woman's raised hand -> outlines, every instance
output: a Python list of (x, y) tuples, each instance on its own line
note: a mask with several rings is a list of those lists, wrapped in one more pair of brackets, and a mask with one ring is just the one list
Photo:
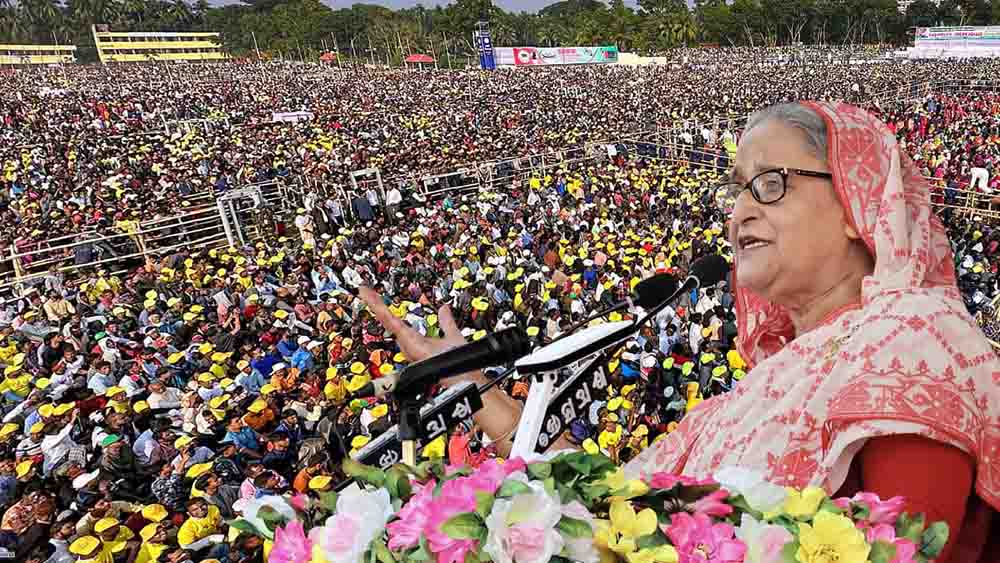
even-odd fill
[[(448, 305), (444, 305), (438, 309), (438, 319), (439, 325), (443, 331), (443, 338), (430, 338), (422, 335), (401, 319), (392, 314), (378, 293), (367, 287), (360, 287), (359, 295), (369, 308), (381, 325), (389, 332), (394, 335), (408, 362), (416, 362), (435, 355), (447, 350), (466, 343)], [(445, 383), (452, 383), (461, 380), (463, 376), (445, 380)]]

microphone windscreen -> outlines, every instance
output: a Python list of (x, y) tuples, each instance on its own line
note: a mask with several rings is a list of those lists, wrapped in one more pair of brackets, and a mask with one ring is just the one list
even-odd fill
[(660, 273), (639, 282), (635, 287), (633, 292), (635, 296), (633, 302), (640, 307), (644, 309), (651, 309), (660, 304), (664, 300), (671, 296), (678, 288), (678, 281), (676, 277), (667, 273)]
[(698, 280), (700, 287), (713, 286), (726, 279), (729, 272), (730, 267), (727, 261), (720, 255), (713, 254), (704, 257), (696, 261), (692, 266), (690, 271), (690, 275)]

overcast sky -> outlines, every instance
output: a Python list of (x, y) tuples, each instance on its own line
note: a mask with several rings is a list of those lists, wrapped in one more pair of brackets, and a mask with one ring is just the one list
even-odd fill
[[(494, 0), (495, 4), (507, 11), (524, 11), (535, 12), (549, 4), (555, 3), (556, 0)], [(449, 0), (368, 0), (362, 3), (382, 5), (394, 8), (410, 7), (421, 4), (427, 7), (449, 4)], [(346, 8), (354, 4), (356, 0), (322, 0), (334, 8)], [(636, 7), (636, 0), (625, 0), (625, 4), (632, 7)]]

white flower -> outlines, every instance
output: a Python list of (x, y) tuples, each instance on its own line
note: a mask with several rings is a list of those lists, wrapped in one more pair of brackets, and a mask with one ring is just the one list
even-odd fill
[(495, 563), (544, 563), (561, 552), (565, 542), (556, 527), (562, 516), (559, 500), (546, 492), (542, 483), (530, 480), (527, 484), (531, 491), (508, 499), (497, 499), (487, 520), (488, 534), (484, 549)]
[(736, 537), (745, 543), (747, 547), (745, 559), (746, 563), (779, 563), (783, 561), (782, 554), (783, 546), (793, 539), (791, 532), (780, 526), (767, 524), (759, 522), (745, 512), (741, 517), (741, 523), (735, 532)]
[(362, 563), (364, 555), (375, 538), (381, 535), (389, 518), (394, 514), (389, 493), (381, 488), (373, 491), (349, 490), (344, 492), (337, 498), (337, 512), (327, 520), (325, 526), (314, 528), (308, 535), (330, 563)]
[(721, 486), (735, 495), (742, 495), (752, 509), (761, 512), (770, 512), (776, 510), (784, 503), (787, 493), (783, 487), (765, 481), (762, 474), (744, 467), (729, 466), (716, 471), (713, 477)]
[[(594, 544), (593, 535), (581, 538), (566, 538), (564, 551), (562, 555), (568, 559), (580, 563), (599, 563), (601, 557)], [(578, 501), (574, 501), (562, 507), (562, 515), (579, 520), (587, 521), (595, 531), (593, 515)]]

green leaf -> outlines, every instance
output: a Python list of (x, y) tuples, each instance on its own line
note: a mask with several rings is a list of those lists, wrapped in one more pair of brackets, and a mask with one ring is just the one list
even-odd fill
[(533, 479), (543, 480), (549, 478), (552, 474), (552, 465), (549, 463), (536, 463), (528, 466), (528, 473)]
[(636, 545), (639, 550), (661, 546), (669, 543), (668, 539), (658, 530), (650, 534), (641, 537), (637, 540)]
[(930, 558), (934, 558), (938, 556), (947, 542), (949, 535), (949, 528), (946, 522), (936, 522), (927, 527), (921, 536), (920, 547), (919, 551), (923, 554)]
[(400, 480), (400, 474), (390, 469), (385, 476), (385, 487), (389, 493), (391, 498), (399, 498), (398, 484)]
[(573, 518), (564, 515), (559, 521), (557, 525), (558, 530), (565, 536), (571, 538), (580, 538), (593, 536), (593, 528), (587, 521)]
[(912, 516), (907, 513), (905, 513), (900, 516), (896, 526), (896, 533), (897, 537), (904, 537), (919, 545), (921, 544), (921, 536), (925, 527), (925, 518), (922, 513)]
[(427, 545), (425, 537), (421, 534), (419, 547), (414, 551), (404, 557), (404, 561), (415, 561), (419, 562), (424, 561), (430, 561), (433, 556)]
[(889, 543), (881, 541), (875, 541), (872, 545), (869, 557), (869, 563), (890, 563), (895, 558), (896, 552), (896, 547)]
[(344, 472), (347, 476), (372, 485), (376, 487), (383, 487), (386, 477), (385, 472), (380, 469), (375, 468), (360, 463), (352, 459), (348, 458), (343, 463), (342, 467)]
[(555, 480), (551, 477), (545, 479), (543, 483), (545, 488), (546, 492), (553, 496), (557, 495)]
[(845, 513), (845, 510), (839, 507), (829, 498), (824, 498), (818, 510), (840, 515)]
[(577, 454), (572, 454), (566, 458), (565, 462), (576, 471), (580, 474), (587, 476), (591, 474), (593, 463), (590, 457), (585, 453), (581, 452)]
[(495, 499), (493, 495), (484, 491), (478, 491), (475, 493), (476, 503), (476, 513), (481, 519), (485, 520), (492, 510)]
[(409, 478), (404, 476), (404, 478), (400, 479), (397, 485), (399, 495), (399, 499), (405, 501), (409, 500), (412, 495), (412, 487)]
[(273, 531), (282, 525), (287, 521), (286, 517), (271, 507), (265, 505), (259, 509), (257, 516), (263, 521), (270, 531)]
[(519, 481), (511, 480), (506, 480), (501, 486), (497, 494), (497, 498), (508, 498), (522, 494), (529, 493), (531, 489), (525, 484)]
[(761, 513), (751, 508), (745, 498), (741, 495), (734, 496), (730, 496), (725, 501), (735, 509), (734, 513), (745, 513), (751, 516), (756, 520), (759, 521), (763, 520)]
[(396, 563), (396, 559), (392, 553), (387, 547), (383, 539), (379, 537), (373, 544), (373, 549), (379, 563)]
[(479, 530), (484, 526), (482, 521), (474, 512), (466, 512), (454, 516), (441, 525), (441, 531), (453, 539), (476, 539), (479, 534)]
[(338, 497), (338, 493), (334, 491), (321, 492), (319, 496), (319, 505), (322, 510), (328, 513), (332, 514), (336, 512), (336, 506)]
[(270, 531), (258, 530), (256, 526), (241, 518), (227, 522), (230, 528), (234, 528), (243, 532), (260, 537), (264, 537), (268, 539), (272, 539), (273, 535)]
[(784, 546), (782, 550), (782, 557), (785, 562), (797, 562), (798, 560), (796, 554), (800, 546), (799, 542), (795, 538)]

